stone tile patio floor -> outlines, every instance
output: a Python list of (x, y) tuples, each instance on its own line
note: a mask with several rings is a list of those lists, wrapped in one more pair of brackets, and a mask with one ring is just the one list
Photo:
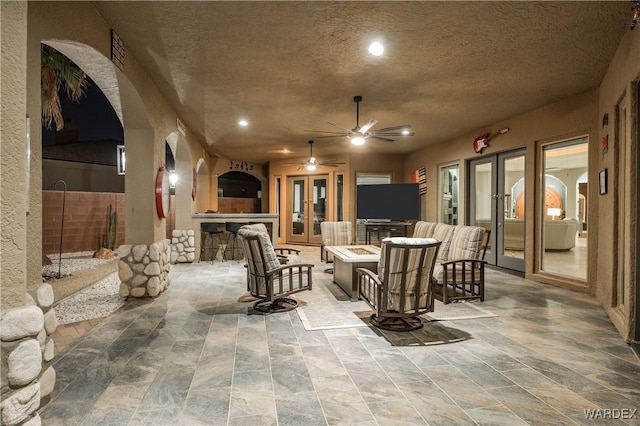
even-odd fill
[[(486, 300), (481, 306), (499, 317), (425, 324), (424, 333), (436, 333), (442, 326), (472, 335), (470, 339), (448, 345), (420, 346), (412, 335), (380, 332), (369, 327), (306, 331), (295, 311), (267, 316), (247, 315), (248, 303), (237, 302), (245, 291), (244, 268), (237, 262), (180, 264), (171, 269), (171, 287), (157, 299), (132, 301), (105, 320), (68, 325), (57, 331), (61, 338), (86, 331), (53, 360), (58, 380), (51, 398), (40, 410), (43, 425), (176, 425), (275, 424), (280, 425), (351, 424), (374, 425), (417, 424), (603, 424), (603, 420), (586, 419), (585, 409), (634, 410), (640, 405), (640, 361), (611, 324), (602, 309), (591, 297), (494, 271), (488, 271)], [(314, 285), (333, 285), (318, 261), (317, 248), (303, 248), (303, 260), (314, 262)], [(637, 413), (634, 418), (611, 419), (605, 423), (640, 424)]]

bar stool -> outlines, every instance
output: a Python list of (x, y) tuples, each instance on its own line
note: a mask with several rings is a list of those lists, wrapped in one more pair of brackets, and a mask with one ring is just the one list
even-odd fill
[(209, 253), (211, 256), (211, 262), (212, 264), (218, 252), (222, 249), (222, 258), (224, 261), (224, 256), (225, 248), (222, 243), (221, 235), (224, 231), (218, 228), (217, 223), (201, 223), (201, 246), (200, 259), (203, 260), (203, 255)]
[[(244, 225), (243, 223), (230, 222), (226, 222), (225, 227), (226, 231), (230, 234), (227, 238), (227, 242), (225, 250), (225, 255), (227, 250), (230, 250), (231, 255), (231, 259), (238, 260), (243, 257), (243, 250), (242, 246), (238, 240), (237, 233), (240, 227)], [(240, 257), (236, 257), (236, 253), (240, 253)]]

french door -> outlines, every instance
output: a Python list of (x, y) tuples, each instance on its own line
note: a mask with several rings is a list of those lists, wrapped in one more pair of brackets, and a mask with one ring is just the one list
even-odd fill
[(491, 231), (490, 243), (485, 258), (488, 264), (513, 270), (524, 272), (525, 262), (525, 149), (522, 149), (480, 158), (469, 162), (469, 212), (470, 224), (484, 227)]
[(312, 176), (301, 176), (289, 177), (287, 188), (288, 193), (287, 204), (287, 209), (289, 213), (289, 222), (287, 234), (287, 242), (294, 243), (301, 243), (305, 244), (309, 243), (320, 244), (322, 240), (320, 227), (320, 223), (326, 220), (327, 212), (327, 189), (328, 175), (314, 175)]

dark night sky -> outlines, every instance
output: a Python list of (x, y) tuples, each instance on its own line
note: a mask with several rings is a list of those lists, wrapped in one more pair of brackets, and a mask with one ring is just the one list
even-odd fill
[[(60, 94), (62, 111), (65, 120), (70, 119), (70, 125), (79, 128), (78, 141), (116, 140), (122, 143), (124, 139), (122, 126), (116, 114), (111, 105), (104, 95), (95, 83), (89, 79), (89, 86), (84, 97), (78, 102), (72, 102), (63, 90)], [(55, 139), (55, 124), (53, 129), (42, 128), (42, 140), (43, 146), (51, 146), (56, 144)]]

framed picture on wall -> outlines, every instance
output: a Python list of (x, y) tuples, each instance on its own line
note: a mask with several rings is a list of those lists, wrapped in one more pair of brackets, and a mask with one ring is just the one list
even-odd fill
[(608, 181), (608, 169), (606, 168), (599, 172), (599, 193), (602, 195), (607, 194), (608, 190), (608, 185), (607, 187)]

